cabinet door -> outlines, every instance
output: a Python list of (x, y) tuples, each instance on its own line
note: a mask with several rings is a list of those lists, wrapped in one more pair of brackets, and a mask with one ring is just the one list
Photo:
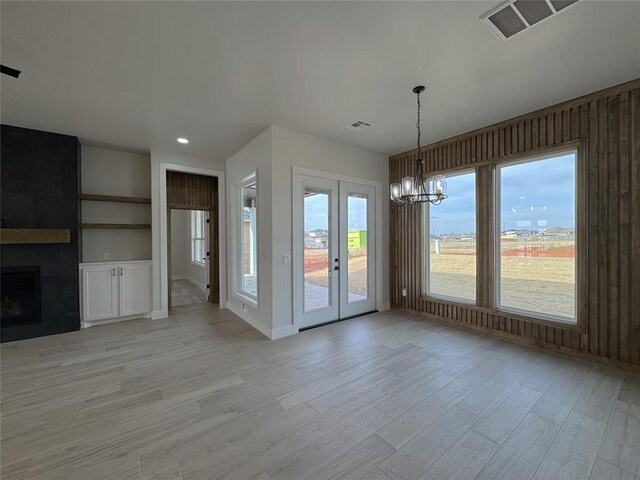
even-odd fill
[(148, 264), (122, 264), (118, 268), (120, 307), (120, 316), (127, 316), (148, 313), (151, 309), (151, 266)]
[(116, 267), (110, 266), (91, 266), (82, 268), (82, 299), (83, 321), (93, 321), (114, 318), (118, 316), (118, 280)]

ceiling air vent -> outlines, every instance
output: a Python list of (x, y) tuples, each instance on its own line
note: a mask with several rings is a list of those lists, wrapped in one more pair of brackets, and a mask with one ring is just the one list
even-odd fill
[(372, 126), (370, 125), (372, 124), (362, 121), (357, 121), (347, 126), (346, 128), (352, 130), (359, 132), (363, 131)]
[(511, 0), (481, 17), (481, 20), (502, 42), (526, 30), (532, 26), (542, 21), (555, 15), (578, 1), (579, 0)]

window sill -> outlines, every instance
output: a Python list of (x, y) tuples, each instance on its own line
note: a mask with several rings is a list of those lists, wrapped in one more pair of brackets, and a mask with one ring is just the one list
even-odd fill
[(248, 304), (249, 305), (256, 309), (258, 308), (258, 298), (256, 297), (250, 296), (244, 292), (240, 291), (234, 291), (234, 296), (241, 301)]
[(460, 300), (455, 300), (423, 294), (420, 298), (423, 301), (428, 301), (435, 302), (457, 307), (472, 309), (476, 311), (498, 316), (508, 317), (515, 320), (525, 321), (531, 323), (558, 328), (569, 331), (574, 331), (578, 333), (584, 333), (579, 321), (564, 320), (560, 319), (539, 317), (528, 315), (518, 311), (482, 307), (473, 302), (466, 303)]

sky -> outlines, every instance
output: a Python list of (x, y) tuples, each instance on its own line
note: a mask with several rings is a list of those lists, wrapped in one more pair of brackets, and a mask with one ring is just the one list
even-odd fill
[[(305, 232), (317, 229), (328, 229), (328, 194), (318, 194), (311, 196), (305, 197), (304, 210), (305, 226), (304, 224)], [(366, 230), (366, 199), (354, 197), (350, 196), (348, 204), (348, 227), (349, 231)]]
[[(567, 227), (575, 227), (575, 154), (570, 154), (538, 161), (506, 166), (500, 169), (501, 185), (500, 212), (501, 229), (542, 229), (556, 226)], [(475, 218), (475, 189), (473, 172), (446, 178), (446, 186), (449, 197), (437, 206), (430, 206), (430, 216), (431, 234), (438, 235), (449, 233), (470, 233), (476, 231)]]
[[(500, 217), (501, 230), (514, 229), (542, 229), (556, 226), (567, 227), (575, 227), (575, 154), (569, 154), (542, 160), (506, 166), (500, 169), (501, 180)], [(430, 216), (431, 234), (438, 235), (446, 233), (472, 233), (476, 232), (475, 207), (475, 183), (474, 174), (470, 172), (446, 177), (446, 190), (449, 197), (437, 206), (430, 206)], [(323, 194), (305, 197), (305, 232), (316, 229), (328, 229), (328, 196)], [(364, 199), (350, 197), (349, 231), (366, 229), (366, 203)], [(414, 208), (412, 207), (392, 207), (396, 208)]]

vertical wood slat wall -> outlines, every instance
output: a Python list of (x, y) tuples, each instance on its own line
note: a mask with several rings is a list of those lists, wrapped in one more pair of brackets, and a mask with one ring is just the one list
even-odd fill
[(218, 178), (209, 176), (185, 173), (183, 172), (167, 171), (166, 181), (167, 185), (167, 204), (169, 208), (174, 208), (198, 210), (208, 210), (210, 214), (210, 262), (211, 266), (210, 279), (211, 302), (219, 303), (219, 280), (218, 261), (219, 257), (218, 234), (218, 223), (219, 219), (218, 204)]
[[(475, 328), (490, 329), (537, 344), (578, 351), (633, 365), (640, 365), (640, 78), (632, 81), (424, 147), (427, 173), (477, 166), (479, 204), (484, 206), (478, 233), (479, 269), (478, 303), (488, 305), (493, 294), (493, 251), (488, 244), (486, 229), (492, 225), (492, 170), (481, 167), (488, 162), (497, 162), (530, 153), (534, 156), (549, 148), (582, 141), (585, 148), (583, 205), (578, 205), (579, 219), (583, 221), (584, 239), (578, 259), (580, 328), (534, 321), (478, 306), (469, 306), (422, 297), (422, 222), (419, 208), (409, 206), (399, 207), (390, 202), (390, 295), (392, 305), (422, 312)], [(399, 181), (404, 176), (411, 176), (416, 152), (414, 150), (390, 157), (390, 183)], [(402, 296), (402, 288), (407, 289), (407, 297)]]

